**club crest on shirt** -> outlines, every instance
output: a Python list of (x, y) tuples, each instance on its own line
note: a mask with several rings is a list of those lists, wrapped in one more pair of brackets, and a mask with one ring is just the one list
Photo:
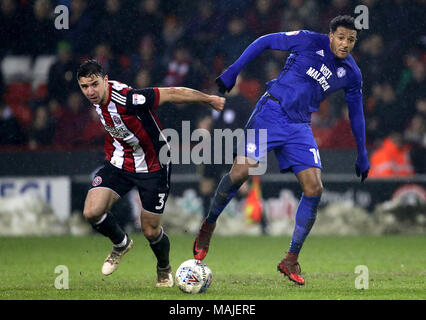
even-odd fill
[(119, 117), (115, 115), (112, 117), (112, 118), (115, 124), (117, 125), (121, 124), (121, 120), (120, 117)]
[(102, 178), (100, 176), (96, 176), (93, 180), (92, 185), (93, 186), (95, 187), (101, 184), (102, 182)]
[(146, 99), (144, 95), (140, 94), (134, 94), (133, 93), (132, 98), (133, 105), (141, 105), (145, 103), (146, 101)]
[(339, 67), (337, 70), (337, 74), (338, 78), (341, 78), (345, 76), (346, 75), (346, 71), (343, 67)]

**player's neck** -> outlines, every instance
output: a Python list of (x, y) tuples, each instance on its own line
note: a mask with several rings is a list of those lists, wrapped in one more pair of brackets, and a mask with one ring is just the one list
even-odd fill
[(106, 104), (109, 99), (110, 92), (109, 87), (109, 83), (108, 86), (107, 86), (105, 94), (103, 99), (101, 100), (100, 105), (103, 106)]

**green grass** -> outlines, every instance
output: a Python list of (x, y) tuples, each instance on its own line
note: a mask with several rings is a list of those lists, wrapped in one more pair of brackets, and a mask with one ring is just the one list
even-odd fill
[[(103, 261), (111, 248), (109, 240), (100, 236), (76, 237), (44, 237), (0, 238), (0, 300), (17, 299), (123, 299), (162, 300), (309, 300), (372, 300), (377, 299), (422, 300), (426, 298), (425, 278), (426, 274), (426, 236), (368, 236), (352, 237), (310, 236), (306, 242), (299, 260), (307, 284), (302, 287), (295, 285), (276, 271), (276, 265), (288, 247), (290, 237), (214, 237), (209, 254), (205, 261), (213, 271), (213, 283), (207, 293), (194, 295), (184, 294), (177, 288), (156, 288), (155, 258), (144, 238), (139, 234), (133, 236), (135, 247), (123, 260), (119, 268), (112, 276), (104, 277), (100, 271)], [(192, 236), (171, 235), (171, 261), (174, 271), (185, 260), (192, 258)], [(369, 273), (369, 289), (360, 290), (355, 288), (355, 268), (358, 264), (367, 266)], [(59, 290), (54, 287), (55, 280), (59, 275), (54, 272), (57, 265), (66, 265), (69, 271), (69, 290)]]

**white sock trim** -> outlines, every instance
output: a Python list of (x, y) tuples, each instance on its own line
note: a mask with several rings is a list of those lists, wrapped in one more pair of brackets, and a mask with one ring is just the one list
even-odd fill
[(163, 227), (161, 227), (161, 229), (160, 233), (157, 237), (153, 242), (150, 242), (150, 245), (154, 245), (161, 241), (162, 237), (163, 239), (164, 233)]
[(121, 248), (119, 247), (124, 247), (126, 245), (127, 241), (127, 236), (126, 234), (122, 242), (118, 244), (114, 244), (114, 247)]
[(100, 218), (101, 219), (93, 224), (98, 225), (100, 224), (106, 219), (107, 215), (107, 213), (106, 213)]

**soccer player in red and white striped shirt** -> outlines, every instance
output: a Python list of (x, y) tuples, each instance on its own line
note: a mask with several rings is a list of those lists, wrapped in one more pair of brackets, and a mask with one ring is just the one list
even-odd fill
[(138, 188), (143, 208), (141, 214), (141, 222), (143, 233), (147, 239), (157, 259), (157, 286), (168, 287), (173, 285), (173, 276), (169, 261), (170, 242), (161, 225), (161, 217), (169, 193), (170, 163), (164, 163), (159, 159), (160, 150), (167, 142), (160, 139), (162, 127), (155, 113), (155, 109), (165, 102), (180, 103), (205, 103), (219, 111), (223, 110), (225, 99), (214, 95), (208, 95), (196, 90), (182, 87), (152, 88), (134, 89), (122, 83), (109, 80), (102, 67), (97, 61), (89, 60), (80, 65), (77, 75), (79, 85), (83, 93), (96, 109), (102, 123), (108, 133), (105, 143), (106, 160), (104, 165), (96, 174), (86, 198), (83, 213), (94, 229), (113, 241), (113, 249), (106, 259), (102, 268), (102, 273), (107, 276), (116, 270), (121, 259), (133, 246), (133, 242), (117, 223), (113, 215), (108, 212), (114, 203), (134, 187)]

